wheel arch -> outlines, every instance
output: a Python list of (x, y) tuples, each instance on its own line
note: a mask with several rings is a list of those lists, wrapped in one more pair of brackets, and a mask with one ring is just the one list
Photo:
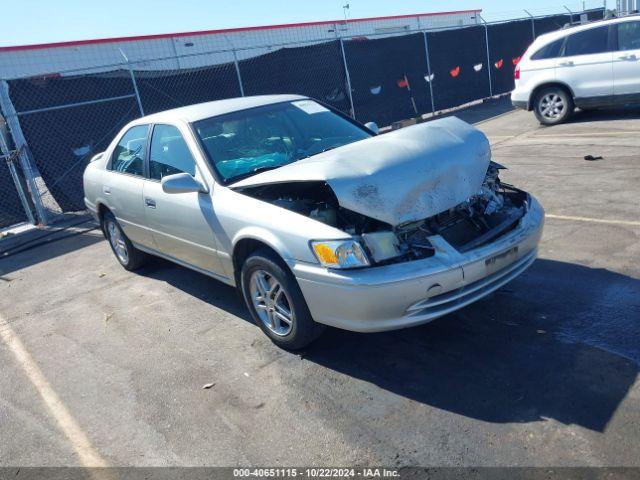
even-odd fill
[(96, 208), (97, 216), (99, 223), (101, 229), (103, 229), (103, 221), (104, 215), (108, 212), (113, 214), (113, 213), (110, 209), (105, 203), (98, 201), (96, 204)]
[(104, 217), (105, 213), (110, 212), (112, 213), (108, 206), (101, 202), (97, 202), (97, 212), (99, 220), (102, 221), (103, 217)]
[(553, 87), (558, 87), (566, 91), (570, 95), (572, 100), (575, 102), (575, 95), (571, 87), (567, 84), (563, 82), (559, 81), (549, 81), (541, 84), (535, 87), (530, 96), (527, 110), (531, 112), (534, 108), (534, 103), (540, 91), (546, 88)]
[(281, 266), (291, 272), (291, 268), (283, 255), (277, 245), (262, 237), (252, 236), (248, 235), (237, 239), (234, 243), (232, 254), (232, 259), (234, 279), (237, 287), (241, 287), (240, 276), (243, 265), (247, 258), (255, 252), (259, 250), (266, 250), (272, 253), (279, 262)]

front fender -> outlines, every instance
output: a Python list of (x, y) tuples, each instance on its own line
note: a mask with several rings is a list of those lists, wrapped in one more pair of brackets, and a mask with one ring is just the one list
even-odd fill
[(239, 242), (246, 239), (256, 240), (267, 245), (282, 257), (285, 262), (291, 266), (295, 265), (295, 259), (289, 248), (272, 232), (263, 227), (255, 226), (247, 226), (242, 228), (236, 233), (232, 239), (232, 245), (234, 252)]

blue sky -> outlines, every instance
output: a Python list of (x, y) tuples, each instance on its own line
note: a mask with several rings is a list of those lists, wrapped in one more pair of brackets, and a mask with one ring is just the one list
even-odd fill
[[(111, 37), (165, 33), (262, 25), (339, 19), (343, 18), (343, 6), (346, 0), (170, 0), (3, 0), (0, 3), (0, 13), (3, 18), (0, 46), (32, 44)], [(488, 20), (523, 17), (522, 9), (527, 9), (535, 15), (554, 13), (564, 11), (562, 4), (576, 11), (582, 8), (582, 0), (428, 0), (350, 0), (349, 16), (353, 18), (481, 8)], [(603, 0), (586, 0), (587, 9), (602, 6)], [(608, 7), (613, 7), (615, 0), (608, 0)]]

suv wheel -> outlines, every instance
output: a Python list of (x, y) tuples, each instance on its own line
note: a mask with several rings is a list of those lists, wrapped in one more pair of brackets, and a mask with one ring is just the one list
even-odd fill
[(241, 287), (245, 302), (255, 322), (272, 341), (280, 347), (290, 350), (295, 350), (305, 347), (319, 337), (324, 330), (324, 326), (315, 322), (311, 316), (301, 291), (293, 275), (276, 255), (266, 249), (259, 250), (247, 258), (242, 268), (241, 275)]
[(130, 241), (121, 228), (114, 216), (111, 212), (107, 212), (103, 215), (102, 222), (102, 229), (110, 245), (112, 250), (120, 264), (127, 270), (132, 271), (142, 266), (147, 261), (147, 254), (135, 248)]
[(537, 118), (542, 125), (553, 125), (561, 123), (567, 120), (573, 112), (574, 108), (574, 103), (572, 97), (563, 88), (557, 87), (549, 87), (540, 91), (536, 97), (534, 105), (534, 111)]

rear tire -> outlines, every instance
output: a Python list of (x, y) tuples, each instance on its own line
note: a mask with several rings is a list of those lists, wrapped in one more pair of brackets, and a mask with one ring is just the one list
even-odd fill
[(106, 212), (102, 218), (102, 230), (117, 260), (126, 270), (131, 271), (136, 270), (146, 263), (149, 255), (135, 248), (122, 229), (114, 216), (111, 212)]
[(308, 345), (318, 338), (326, 327), (314, 321), (297, 282), (294, 276), (280, 258), (268, 249), (260, 249), (248, 257), (242, 267), (240, 276), (242, 293), (246, 304), (255, 322), (270, 339), (279, 347), (289, 350), (295, 350), (300, 349)]
[(549, 87), (541, 90), (536, 96), (533, 107), (535, 115), (539, 122), (543, 125), (549, 126), (559, 124), (565, 122), (572, 114), (575, 108), (572, 96), (564, 89), (560, 87)]

